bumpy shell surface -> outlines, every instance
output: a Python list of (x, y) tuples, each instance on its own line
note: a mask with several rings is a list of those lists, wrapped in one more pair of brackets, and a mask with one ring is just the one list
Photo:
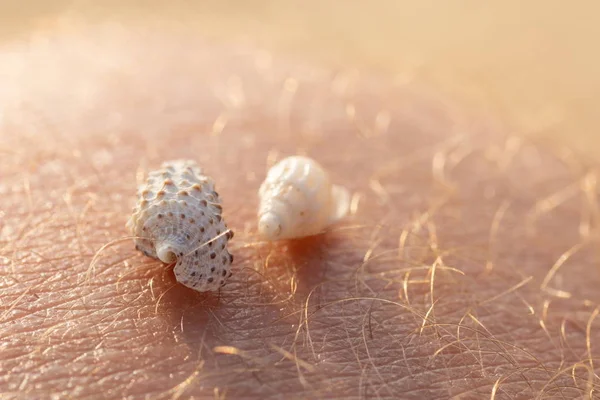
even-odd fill
[(230, 269), (233, 258), (227, 250), (228, 240), (233, 236), (233, 232), (229, 230), (221, 216), (222, 207), (212, 179), (205, 175), (195, 162), (187, 160), (177, 160), (164, 163), (159, 170), (150, 173), (145, 185), (141, 186), (138, 191), (138, 202), (126, 226), (135, 237), (136, 248), (148, 256), (159, 259), (166, 263), (176, 262), (174, 270), (177, 281), (188, 287), (201, 292), (215, 290), (222, 286), (231, 274)]
[(349, 191), (340, 186), (332, 185), (326, 171), (315, 161), (307, 157), (293, 156), (281, 160), (268, 171), (267, 176), (259, 190), (260, 203), (258, 215), (258, 232), (264, 237), (270, 240), (297, 238), (321, 233), (330, 225), (346, 215), (349, 209), (350, 197)]

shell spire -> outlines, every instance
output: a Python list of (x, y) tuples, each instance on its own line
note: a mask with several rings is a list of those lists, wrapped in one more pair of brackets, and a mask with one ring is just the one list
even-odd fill
[(230, 267), (234, 257), (227, 251), (227, 243), (233, 236), (233, 232), (228, 229), (221, 215), (222, 211), (220, 199), (213, 180), (205, 175), (195, 162), (188, 160), (176, 160), (163, 163), (160, 169), (150, 173), (146, 183), (138, 189), (138, 202), (127, 224), (128, 229), (135, 238), (136, 248), (146, 255), (160, 260), (165, 263), (175, 263), (174, 271), (177, 281), (188, 287), (201, 292), (215, 290), (222, 286), (231, 274)]
[(298, 156), (293, 156), (281, 160), (268, 171), (267, 176), (259, 190), (260, 205), (258, 215), (258, 230), (260, 235), (270, 240), (297, 238), (319, 234), (325, 230), (328, 226), (342, 218), (347, 214), (350, 204), (350, 194), (348, 190), (341, 186), (331, 184), (328, 174), (316, 161), (306, 157)]

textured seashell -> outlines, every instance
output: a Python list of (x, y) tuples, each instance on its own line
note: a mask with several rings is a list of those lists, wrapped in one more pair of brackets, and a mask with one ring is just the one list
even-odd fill
[(128, 229), (135, 237), (136, 248), (148, 256), (159, 259), (166, 263), (176, 262), (174, 270), (177, 281), (188, 287), (201, 292), (215, 290), (222, 286), (231, 274), (230, 269), (233, 257), (227, 250), (227, 241), (233, 237), (233, 232), (229, 230), (221, 216), (222, 208), (213, 180), (204, 174), (195, 162), (187, 160), (177, 160), (161, 164), (161, 169), (150, 173), (145, 184), (138, 189), (138, 202), (127, 224)]
[(258, 230), (261, 235), (270, 240), (296, 238), (314, 235), (322, 232), (327, 227), (347, 214), (350, 202), (350, 194), (347, 189), (336, 185), (332, 185), (326, 171), (315, 161), (307, 157), (294, 156), (283, 159), (270, 169), (265, 180), (259, 190), (260, 203), (258, 215)]

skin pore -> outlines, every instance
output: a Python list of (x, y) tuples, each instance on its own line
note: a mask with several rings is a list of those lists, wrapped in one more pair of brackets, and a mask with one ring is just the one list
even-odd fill
[[(597, 166), (582, 163), (567, 149), (546, 148), (512, 135), (498, 122), (469, 113), (418, 84), (394, 82), (362, 71), (321, 68), (268, 53), (245, 44), (212, 44), (181, 31), (99, 25), (49, 34), (4, 46), (0, 56), (0, 341), (0, 393), (7, 398), (399, 398), (413, 399), (482, 398), (592, 398), (596, 392), (599, 301)], [(233, 275), (220, 293), (198, 294), (176, 283), (171, 269), (136, 252), (125, 228), (139, 182), (163, 160), (195, 158), (216, 181), (228, 226), (236, 232), (229, 249), (234, 255)], [(256, 237), (257, 190), (269, 166), (292, 153), (312, 156), (330, 171), (332, 179), (353, 191), (352, 214), (324, 235), (301, 240), (267, 243)]]

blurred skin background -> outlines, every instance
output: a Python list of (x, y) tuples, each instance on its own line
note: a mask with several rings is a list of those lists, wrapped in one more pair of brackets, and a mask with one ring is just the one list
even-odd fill
[[(263, 248), (249, 246), (236, 252), (238, 272), (220, 304), (212, 308), (158, 273), (164, 266), (135, 254), (130, 242), (115, 250), (116, 264), (102, 254), (104, 277), (131, 278), (119, 284), (73, 286), (79, 291), (72, 296), (70, 284), (84, 273), (95, 251), (108, 242), (125, 234), (124, 223), (132, 200), (133, 180), (164, 156), (198, 153), (199, 162), (210, 161), (229, 208), (238, 244), (251, 239), (255, 213), (249, 194), (255, 191), (271, 146), (283, 152), (309, 147), (309, 153), (335, 164), (337, 154), (329, 149), (339, 142), (350, 120), (326, 95), (332, 74), (305, 80), (310, 93), (298, 97), (295, 116), (311, 115), (308, 106), (323, 108), (318, 123), (334, 119), (323, 142), (303, 137), (296, 143), (289, 132), (279, 140), (278, 78), (270, 82), (259, 74), (288, 73), (280, 59), (323, 68), (325, 71), (359, 71), (366, 82), (357, 107), (367, 115), (387, 100), (369, 77), (383, 77), (384, 88), (410, 83), (433, 95), (411, 110), (420, 97), (399, 89), (392, 99), (401, 127), (397, 134), (347, 142), (345, 148), (365, 154), (364, 176), (338, 163), (338, 176), (369, 195), (359, 209), (361, 223), (386, 223), (389, 229), (374, 237), (383, 239), (379, 249), (397, 251), (404, 223), (434, 212), (437, 203), (426, 203), (447, 193), (430, 183), (436, 156), (402, 165), (413, 150), (452, 133), (455, 109), (500, 123), (502, 133), (524, 135), (548, 146), (575, 150), (578, 158), (596, 159), (600, 155), (600, 69), (596, 38), (600, 37), (597, 1), (42, 1), (2, 2), (0, 6), (0, 104), (14, 105), (14, 125), (5, 133), (8, 167), (2, 171), (17, 188), (7, 202), (10, 220), (6, 231), (29, 239), (14, 242), (61, 260), (56, 273), (39, 260), (22, 268), (8, 243), (2, 261), (16, 259), (2, 315), (23, 314), (0, 327), (13, 336), (7, 347), (27, 360), (10, 359), (26, 378), (17, 382), (10, 374), (15, 393), (28, 386), (29, 375), (43, 383), (52, 374), (38, 367), (48, 362), (83, 380), (82, 391), (117, 389), (126, 384), (128, 394), (140, 389), (145, 396), (148, 385), (178, 399), (203, 367), (195, 361), (196, 349), (238, 346), (242, 351), (258, 349), (256, 358), (270, 368), (281, 352), (262, 346), (271, 324), (284, 332), (276, 345), (287, 351), (290, 337), (295, 340), (296, 311), (302, 311), (311, 286), (340, 281), (322, 290), (323, 302), (354, 297), (355, 277), (353, 267), (362, 263), (374, 241), (364, 229), (353, 243), (339, 237), (342, 250), (325, 260), (309, 241), (288, 252), (270, 267), (269, 279), (279, 279), (281, 294), (289, 297), (293, 324), (271, 311), (262, 293), (246, 297), (246, 281), (262, 270)], [(482, 162), (484, 150), (453, 175), (459, 184), (465, 213), (460, 218), (451, 203), (438, 219), (432, 218), (423, 242), (438, 251), (437, 238), (441, 237), (442, 249), (463, 249), (478, 262), (464, 262), (465, 279), (437, 273), (436, 303), (433, 295), (433, 271), (431, 280), (418, 281), (413, 305), (428, 313), (435, 303), (441, 320), (461, 325), (478, 298), (485, 310), (482, 323), (490, 329), (491, 340), (461, 341), (491, 354), (493, 371), (481, 387), (486, 399), (522, 366), (496, 372), (503, 360), (497, 356), (495, 335), (544, 359), (538, 365), (550, 369), (551, 378), (531, 375), (506, 390), (508, 394), (540, 393), (560, 378), (561, 387), (588, 363), (590, 376), (576, 381), (578, 393), (591, 395), (598, 373), (594, 374), (593, 351), (600, 337), (591, 322), (600, 314), (597, 297), (597, 274), (587, 274), (597, 264), (596, 238), (598, 215), (595, 171), (575, 170), (525, 150), (505, 176)], [(273, 383), (273, 396), (281, 396), (288, 382), (280, 377), (299, 376), (294, 364), (265, 370), (260, 385), (248, 378), (254, 359), (234, 358), (235, 352), (225, 348), (229, 364), (208, 352), (204, 377), (189, 392), (231, 387), (232, 399), (251, 388), (262, 399), (264, 382)], [(471, 359), (443, 353), (449, 346), (434, 341), (433, 351), (416, 341), (410, 367), (421, 367), (422, 381), (396, 382), (402, 390), (410, 390), (410, 383), (430, 391), (430, 360), (445, 355), (446, 368), (436, 376), (450, 384), (437, 399), (478, 386), (477, 377), (463, 378), (473, 367)], [(194, 132), (208, 132), (224, 106), (203, 80), (214, 80), (222, 91), (231, 70), (243, 76), (249, 93), (265, 97), (259, 108), (242, 108), (233, 114), (230, 130), (219, 136), (195, 135)], [(363, 340), (363, 312), (348, 318), (340, 333), (327, 327), (339, 310), (333, 306), (310, 318), (327, 328), (313, 331), (325, 357), (338, 352), (332, 333)], [(94, 328), (105, 326), (114, 341), (98, 344), (70, 313), (70, 298), (92, 299), (92, 311), (82, 319)], [(255, 65), (219, 54), (221, 42), (225, 55), (237, 44), (274, 58), (272, 71), (243, 75)], [(583, 248), (588, 252), (564, 269), (555, 286), (575, 295), (552, 294), (552, 308), (543, 289), (569, 255)], [(327, 279), (305, 267), (299, 279), (306, 286), (288, 296), (295, 273), (288, 279), (289, 265), (327, 264)], [(361, 179), (373, 172), (391, 189), (389, 203), (379, 204)], [(156, 113), (165, 97), (191, 122), (169, 138), (164, 134), (180, 114)], [(402, 342), (375, 335), (373, 354), (389, 355), (397, 362)], [(316, 387), (336, 391), (322, 376), (343, 374), (320, 363), (320, 370), (308, 365), (306, 375)], [(384, 371), (388, 360), (370, 360), (370, 355), (355, 362), (353, 353), (343, 340), (342, 347), (354, 367), (368, 357), (375, 369), (370, 378), (380, 379), (376, 366)], [(97, 142), (114, 153), (114, 162), (100, 158), (101, 169), (88, 151)], [(97, 385), (80, 374), (81, 364), (110, 377)], [(386, 333), (416, 332), (411, 324), (393, 318)], [(545, 224), (528, 237), (523, 222), (529, 216), (543, 220)], [(65, 162), (50, 170), (47, 180), (36, 159)], [(116, 130), (110, 127), (110, 112), (123, 109), (124, 121)], [(354, 394), (354, 385), (366, 370), (356, 369), (343, 388)], [(235, 313), (239, 309), (254, 313), (242, 329)], [(296, 347), (299, 359), (313, 360), (308, 345)], [(66, 303), (54, 302), (54, 291), (67, 287)], [(256, 133), (256, 142), (239, 140), (234, 135), (247, 132)], [(23, 193), (38, 207), (30, 220)], [(58, 390), (71, 394), (67, 381), (51, 380)], [(400, 291), (383, 292), (381, 298), (398, 300)], [(496, 132), (481, 141), (493, 148)], [(86, 103), (86, 90), (102, 89)], [(70, 208), (83, 211), (75, 225)], [(478, 190), (483, 181), (499, 193)], [(435, 100), (450, 114), (440, 118)], [(503, 268), (491, 268), (496, 252)], [(131, 357), (129, 339), (135, 340), (136, 357)], [(219, 327), (223, 320), (242, 332)], [(458, 281), (473, 298), (454, 288)], [(131, 369), (148, 372), (147, 377), (131, 374)], [(83, 336), (82, 344), (63, 339)], [(111, 375), (112, 368), (122, 368), (123, 375)], [(456, 354), (475, 354), (468, 346)], [(119, 322), (131, 329), (112, 329)], [(90, 358), (71, 360), (71, 353)], [(393, 191), (401, 181), (406, 191)], [(386, 317), (406, 316), (397, 310)], [(187, 333), (180, 343), (177, 329)], [(409, 248), (424, 247), (417, 239)], [(490, 274), (480, 277), (482, 264)], [(534, 381), (532, 392), (521, 392)], [(390, 368), (390, 375), (407, 377)], [(555, 213), (550, 213), (559, 204), (567, 204)], [(124, 295), (136, 298), (121, 304)], [(211, 337), (209, 327), (222, 336)], [(557, 342), (550, 347), (546, 335)]]
[(99, 21), (170, 24), (192, 28), (219, 41), (246, 40), (268, 49), (314, 60), (327, 65), (364, 68), (390, 75), (397, 81), (422, 81), (442, 92), (451, 93), (455, 100), (503, 119), (518, 133), (550, 140), (560, 145), (566, 145), (592, 157), (598, 156), (600, 115), (597, 111), (600, 99), (600, 58), (596, 49), (600, 28), (596, 19), (600, 6), (595, 1), (581, 1), (567, 5), (561, 1), (519, 1), (483, 2), (465, 0), (452, 2), (420, 1), (289, 1), (246, 0), (242, 1), (48, 1), (4, 2), (0, 9), (0, 33), (3, 41), (9, 41), (45, 29), (52, 29), (54, 22), (64, 15), (81, 17), (91, 23)]

